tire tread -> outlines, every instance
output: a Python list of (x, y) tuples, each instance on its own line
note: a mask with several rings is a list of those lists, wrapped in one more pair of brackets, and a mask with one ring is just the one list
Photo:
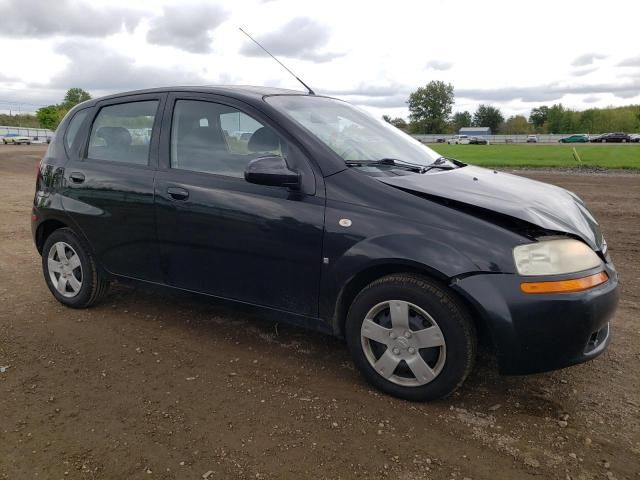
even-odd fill
[[(419, 289), (431, 293), (451, 314), (452, 320), (464, 330), (464, 338), (468, 341), (465, 349), (466, 355), (464, 362), (465, 368), (457, 383), (448, 390), (445, 394), (427, 398), (428, 400), (447, 397), (462, 385), (469, 374), (474, 369), (477, 346), (477, 334), (475, 325), (466, 306), (450, 291), (447, 286), (429, 277), (411, 273), (394, 273), (375, 280), (362, 289), (354, 299), (349, 310), (364, 296), (370, 291), (381, 287), (390, 286), (396, 287), (402, 285)], [(400, 395), (393, 392), (388, 393), (410, 400), (424, 400), (418, 396)], [(349, 312), (346, 319), (349, 321)]]

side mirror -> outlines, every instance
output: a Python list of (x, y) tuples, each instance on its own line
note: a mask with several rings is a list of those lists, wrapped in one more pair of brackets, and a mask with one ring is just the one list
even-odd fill
[(283, 158), (278, 156), (265, 156), (252, 160), (247, 166), (244, 173), (245, 180), (250, 183), (262, 185), (287, 187), (291, 189), (296, 190), (300, 188), (300, 174), (288, 168), (287, 164)]

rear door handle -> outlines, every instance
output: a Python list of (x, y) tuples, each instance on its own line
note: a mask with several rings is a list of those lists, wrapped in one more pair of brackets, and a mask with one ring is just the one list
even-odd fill
[(69, 180), (70, 179), (72, 183), (79, 184), (84, 182), (85, 180), (85, 176), (83, 173), (77, 172), (71, 172), (69, 176)]
[(177, 187), (168, 187), (167, 192), (173, 200), (184, 200), (188, 199), (189, 195), (189, 192), (185, 189)]

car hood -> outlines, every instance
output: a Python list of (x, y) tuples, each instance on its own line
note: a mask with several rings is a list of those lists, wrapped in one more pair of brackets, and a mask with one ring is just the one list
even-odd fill
[(447, 199), (500, 213), (518, 219), (523, 220), (548, 230), (567, 233), (581, 237), (593, 250), (601, 250), (603, 240), (599, 224), (581, 199), (571, 192), (559, 187), (518, 176), (473, 166), (466, 166), (461, 168), (430, 174), (420, 174), (389, 177), (376, 177), (380, 182), (405, 190)]

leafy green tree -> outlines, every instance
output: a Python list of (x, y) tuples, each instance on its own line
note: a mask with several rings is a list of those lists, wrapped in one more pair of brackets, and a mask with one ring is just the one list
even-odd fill
[(565, 124), (564, 120), (565, 110), (562, 104), (560, 103), (551, 106), (548, 110), (547, 119), (545, 123), (546, 130), (550, 133), (572, 133), (564, 130)]
[(499, 130), (499, 126), (504, 122), (504, 117), (499, 109), (490, 105), (481, 104), (473, 115), (473, 126), (480, 127), (489, 127), (494, 134)]
[(529, 122), (537, 129), (541, 129), (547, 120), (548, 116), (548, 107), (543, 105), (539, 107), (532, 109), (529, 118)]
[(385, 114), (382, 117), (384, 121), (392, 125), (401, 130), (405, 131), (409, 128), (407, 123), (403, 118), (399, 117), (392, 118), (391, 116)]
[(526, 117), (522, 115), (516, 115), (508, 118), (502, 125), (500, 129), (501, 133), (508, 134), (528, 134), (531, 130), (531, 126)]
[(470, 127), (472, 124), (472, 117), (471, 113), (467, 111), (461, 112), (456, 112), (453, 116), (451, 120), (451, 127), (454, 132), (458, 132), (461, 128)]
[(390, 123), (397, 128), (401, 130), (406, 131), (408, 128), (408, 124), (403, 118), (397, 117), (392, 119), (389, 123)]
[(444, 131), (454, 103), (454, 89), (452, 85), (441, 81), (434, 81), (429, 82), (426, 86), (418, 88), (415, 92), (411, 93), (407, 102), (410, 113), (411, 129), (414, 133), (439, 133)]
[(91, 95), (84, 90), (80, 88), (75, 87), (69, 89), (66, 93), (62, 105), (65, 110), (69, 110), (78, 104), (91, 99)]
[(56, 105), (50, 105), (40, 108), (36, 113), (36, 117), (41, 127), (53, 130), (56, 129), (60, 122), (71, 108), (80, 103), (91, 99), (90, 94), (81, 88), (75, 87), (67, 90), (63, 102)]
[(41, 127), (48, 129), (55, 130), (60, 122), (64, 115), (63, 112), (58, 105), (48, 105), (50, 106), (43, 107), (37, 110), (36, 117)]

